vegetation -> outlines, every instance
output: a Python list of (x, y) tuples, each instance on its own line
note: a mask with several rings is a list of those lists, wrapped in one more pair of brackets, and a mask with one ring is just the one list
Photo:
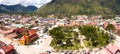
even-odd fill
[(75, 28), (71, 27), (58, 27), (54, 28), (48, 32), (50, 33), (49, 34), (52, 36), (53, 40), (51, 44), (51, 46), (55, 48), (56, 49), (63, 49), (61, 50), (68, 49), (73, 49), (73, 50), (77, 49), (82, 48), (80, 44), (80, 40), (78, 36), (81, 35), (83, 35), (87, 38), (84, 40), (83, 41), (87, 48), (88, 47), (101, 47), (106, 45), (111, 42), (113, 42), (111, 41), (115, 38), (113, 38), (109, 35), (107, 34), (109, 33), (105, 33), (98, 28), (99, 27), (84, 25), (86, 26), (78, 26), (79, 32), (76, 32), (72, 30)]
[(109, 31), (111, 31), (115, 29), (114, 25), (112, 24), (108, 24), (106, 28), (105, 29)]
[(114, 15), (102, 15), (102, 18), (105, 19), (112, 19), (116, 16)]
[(35, 11), (37, 9), (39, 9), (37, 7), (33, 6), (29, 6), (25, 7), (25, 6), (19, 4), (15, 5), (11, 5), (7, 6), (7, 5), (0, 4), (0, 13), (6, 13), (13, 12), (11, 13), (18, 12), (23, 13), (21, 12), (29, 13), (27, 12), (31, 13)]
[(86, 40), (83, 40), (84, 43), (86, 47), (90, 47), (91, 42)]
[(36, 11), (36, 13), (40, 14), (41, 15), (49, 15), (53, 14), (57, 16), (66, 16), (77, 15), (81, 15), (85, 14), (90, 15), (100, 15), (98, 14), (103, 15), (107, 15), (120, 14), (120, 6), (119, 8), (120, 4), (120, 0), (109, 0), (111, 1), (107, 0), (68, 0), (70, 1), (66, 0), (52, 0), (51, 2), (43, 6)]
[[(101, 47), (101, 46), (104, 46), (107, 45), (112, 40), (109, 38), (108, 34), (103, 32), (103, 31), (100, 31), (100, 29), (94, 26), (83, 26), (83, 27), (80, 27), (79, 31), (80, 30), (80, 32), (82, 35), (85, 35), (86, 38), (87, 38), (87, 41), (85, 41), (86, 42), (85, 45), (89, 46), (88, 45), (93, 47)], [(87, 41), (89, 41), (87, 42)], [(88, 43), (88, 42), (90, 42)]]
[(80, 40), (78, 38), (78, 33), (72, 30), (74, 29), (71, 27), (56, 27), (58, 28), (54, 28), (51, 30), (49, 32), (53, 39), (52, 44), (51, 42), (51, 46), (55, 48), (56, 49), (64, 49), (62, 50), (66, 49), (70, 50), (69, 49), (75, 50), (80, 48), (81, 47), (80, 44)]

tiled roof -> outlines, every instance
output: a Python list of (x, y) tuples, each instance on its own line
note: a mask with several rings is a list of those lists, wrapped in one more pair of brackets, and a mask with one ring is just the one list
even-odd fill
[(118, 50), (120, 49), (117, 45), (111, 44), (108, 45), (108, 47), (107, 45), (105, 49), (108, 50), (105, 52), (109, 51), (111, 54), (115, 54), (117, 51)]
[(25, 41), (27, 39), (25, 38), (27, 37), (23, 36), (19, 39)]
[(103, 21), (103, 25), (105, 29), (106, 28), (108, 24), (109, 23), (105, 21), (104, 23)]
[(106, 47), (105, 50), (107, 54), (112, 54), (111, 50), (110, 52)]
[(6, 45), (7, 44), (1, 41), (0, 42), (0, 47), (1, 47)]
[(10, 44), (8, 45), (2, 47), (2, 48), (6, 53), (9, 52), (15, 48)]
[(29, 34), (30, 36), (37, 33), (36, 32), (35, 30), (34, 30), (29, 30)]
[(12, 33), (12, 34), (7, 35), (7, 37), (12, 38), (18, 35), (16, 33)]
[(41, 52), (43, 53), (39, 53), (42, 54), (49, 54), (46, 52)]
[(9, 34), (7, 33), (13, 32), (13, 30), (14, 28), (9, 27), (5, 26), (7, 27), (3, 26), (5, 27), (0, 28), (0, 33), (5, 34)]
[(37, 34), (33, 34), (35, 35), (31, 35), (29, 38), (31, 42), (32, 41), (37, 38), (38, 38), (38, 35)]
[(0, 54), (2, 54), (1, 51)]
[(97, 25), (97, 23), (93, 21), (91, 22), (89, 22), (88, 25)]
[(16, 28), (18, 29), (14, 29), (13, 32), (17, 33), (26, 32), (28, 30), (25, 28)]

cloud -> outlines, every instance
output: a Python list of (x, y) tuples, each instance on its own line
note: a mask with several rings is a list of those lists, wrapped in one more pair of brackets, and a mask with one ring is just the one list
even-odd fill
[(0, 4), (11, 5), (20, 4), (26, 6), (31, 5), (35, 5), (33, 6), (39, 7), (51, 1), (52, 0), (0, 0)]

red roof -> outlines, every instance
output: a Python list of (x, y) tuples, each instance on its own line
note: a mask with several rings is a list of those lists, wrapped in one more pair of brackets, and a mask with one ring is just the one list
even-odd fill
[(120, 49), (117, 45), (111, 44), (108, 45), (108, 47), (107, 45), (105, 49), (108, 51), (105, 51), (109, 54), (112, 53), (110, 54), (114, 54)]
[(2, 54), (1, 51), (0, 54)]
[(118, 23), (114, 21), (112, 23), (117, 30), (118, 27)]
[(29, 30), (29, 34), (30, 36), (37, 33), (36, 32), (35, 30), (34, 30)]
[(10, 30), (5, 31), (0, 29), (0, 33), (5, 34), (7, 34), (14, 31), (12, 29)]
[(94, 26), (98, 24), (94, 21), (90, 22), (89, 21), (88, 25), (91, 25)]
[(108, 22), (104, 21), (106, 22), (103, 22), (103, 26), (105, 29), (108, 25)]
[(14, 49), (13, 45), (9, 44), (10, 45), (3, 46), (2, 48), (5, 52), (5, 53), (9, 52)]
[(16, 33), (12, 33), (12, 34), (7, 35), (7, 37), (12, 38), (17, 36), (17, 34)]
[(16, 28), (18, 29), (14, 29), (13, 32), (17, 33), (26, 32), (28, 30), (25, 28)]
[(18, 29), (22, 32), (23, 31), (27, 31), (27, 29), (25, 28), (20, 28)]
[(105, 48), (106, 53), (108, 54), (112, 54), (112, 53), (109, 49)]
[(25, 41), (27, 39), (25, 38), (27, 37), (23, 36), (19, 39)]
[(41, 52), (43, 53), (39, 53), (42, 54), (49, 54), (46, 52)]
[(4, 46), (5, 45), (7, 44), (1, 41), (0, 42), (0, 47)]

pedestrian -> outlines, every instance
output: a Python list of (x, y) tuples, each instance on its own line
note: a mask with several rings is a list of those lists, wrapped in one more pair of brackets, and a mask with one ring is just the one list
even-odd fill
[(90, 54), (90, 51), (88, 51), (88, 54)]
[(37, 41), (37, 45), (39, 45), (39, 41)]

